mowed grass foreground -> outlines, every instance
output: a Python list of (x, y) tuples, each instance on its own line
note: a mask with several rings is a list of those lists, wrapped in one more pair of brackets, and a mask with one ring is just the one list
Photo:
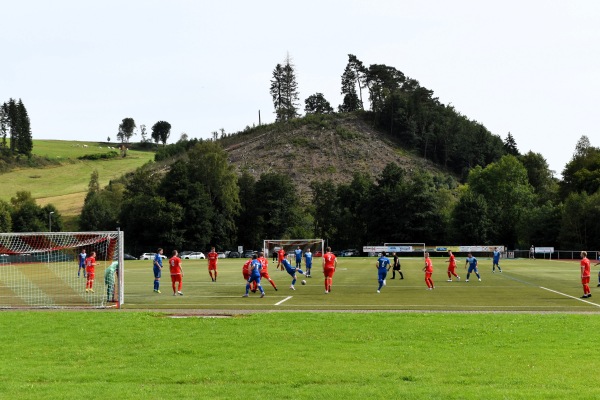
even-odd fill
[(60, 312), (17, 311), (1, 313), (2, 350), (0, 354), (0, 398), (15, 399), (408, 399), (598, 399), (600, 391), (595, 378), (600, 362), (594, 355), (600, 328), (600, 317), (596, 315), (568, 314), (422, 313), (256, 313), (225, 318), (171, 318), (168, 313), (115, 311), (99, 312)]

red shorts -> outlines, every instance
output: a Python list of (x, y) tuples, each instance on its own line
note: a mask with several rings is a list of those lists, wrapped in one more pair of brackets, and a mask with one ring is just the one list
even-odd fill
[(425, 272), (425, 279), (431, 279), (432, 273), (433, 272)]
[(261, 279), (264, 278), (268, 280), (270, 280), (271, 279), (267, 271), (263, 272), (261, 272)]
[(171, 275), (172, 284), (173, 283), (177, 283), (182, 282), (182, 278), (181, 274), (176, 274), (178, 275)]
[(244, 281), (245, 279), (247, 282), (250, 277), (250, 274), (247, 272), (243, 272)]
[(335, 268), (324, 268), (323, 273), (324, 271), (324, 276), (327, 278), (332, 278), (335, 272)]
[(590, 280), (590, 278), (588, 275), (587, 277), (583, 277), (581, 278), (582, 284), (589, 284)]
[[(86, 272), (87, 276), (87, 280), (92, 280), (92, 282), (95, 278), (95, 272)], [(589, 279), (588, 280), (589, 282)]]
[(456, 268), (455, 264), (454, 266), (449, 266), (448, 268), (448, 272), (455, 273)]
[(215, 265), (208, 265), (208, 269), (209, 271), (213, 270), (215, 271), (217, 270), (217, 266)]

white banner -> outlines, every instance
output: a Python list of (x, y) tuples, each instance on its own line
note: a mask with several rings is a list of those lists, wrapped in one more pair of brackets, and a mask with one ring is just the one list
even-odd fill
[(480, 245), (476, 246), (459, 246), (459, 251), (462, 252), (493, 252), (497, 247), (499, 251), (504, 252), (505, 250), (504, 246), (496, 245), (489, 245), (485, 246)]
[(535, 253), (553, 253), (554, 251), (554, 247), (535, 247)]
[(415, 251), (412, 246), (363, 246), (363, 252), (368, 253), (387, 252), (411, 252)]

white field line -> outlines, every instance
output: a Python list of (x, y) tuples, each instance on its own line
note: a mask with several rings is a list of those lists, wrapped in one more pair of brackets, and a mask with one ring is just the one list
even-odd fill
[(284, 299), (274, 304), (277, 306), (280, 305), (286, 301), (292, 298), (293, 298), (293, 296), (289, 296)]
[(600, 304), (592, 303), (594, 302), (589, 301), (573, 296), (563, 293), (547, 288), (540, 286), (540, 288), (557, 294), (570, 298), (589, 304), (598, 307), (600, 307)]

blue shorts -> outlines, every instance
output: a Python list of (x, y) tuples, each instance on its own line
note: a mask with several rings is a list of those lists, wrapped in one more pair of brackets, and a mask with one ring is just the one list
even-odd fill
[(386, 279), (387, 274), (387, 270), (383, 271), (379, 271), (378, 274), (378, 280), (380, 280), (381, 281)]
[(468, 272), (469, 274), (473, 272), (478, 273), (477, 267), (475, 266), (469, 266)]
[(259, 286), (260, 284), (261, 279), (260, 275), (251, 274), (247, 282), (249, 284), (253, 282), (256, 282)]
[(161, 278), (161, 273), (162, 269), (156, 266), (153, 266), (154, 277), (157, 278)]
[(296, 268), (287, 268), (286, 266), (286, 270), (289, 275), (294, 276), (296, 272)]

